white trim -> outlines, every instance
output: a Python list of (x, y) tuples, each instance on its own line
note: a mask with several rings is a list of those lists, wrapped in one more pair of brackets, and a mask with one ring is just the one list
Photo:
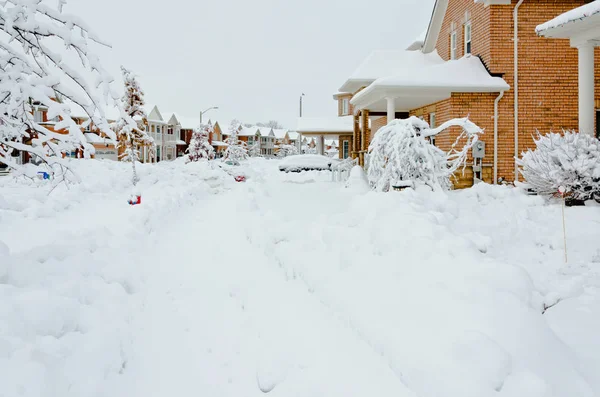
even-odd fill
[(457, 34), (456, 30), (453, 30), (450, 34), (450, 60), (456, 60), (457, 58)]
[[(464, 55), (473, 53), (472, 52), (472, 25), (471, 20), (468, 20), (464, 25), (464, 47), (463, 51)], [(467, 49), (470, 44), (470, 47), (467, 52)], [(467, 31), (468, 29), (468, 33), (467, 35)]]

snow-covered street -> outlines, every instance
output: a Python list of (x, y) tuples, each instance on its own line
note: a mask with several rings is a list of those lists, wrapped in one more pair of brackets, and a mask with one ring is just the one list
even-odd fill
[(76, 171), (83, 181), (78, 185), (36, 188), (8, 177), (0, 178), (0, 351), (0, 396), (262, 396), (455, 396), (600, 396), (600, 206), (567, 208), (569, 263), (564, 263), (561, 206), (512, 188), (481, 185), (467, 190), (444, 193), (409, 191), (387, 193), (365, 192), (332, 182), (329, 172), (280, 173), (277, 160), (252, 159), (241, 166), (250, 178), (241, 184), (215, 166), (179, 161), (139, 165), (142, 205), (128, 206), (130, 166), (122, 163), (94, 160), (77, 162)]

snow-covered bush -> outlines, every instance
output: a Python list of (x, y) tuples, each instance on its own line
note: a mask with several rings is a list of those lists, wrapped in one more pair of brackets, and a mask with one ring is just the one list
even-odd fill
[(552, 133), (543, 136), (539, 134), (535, 139), (536, 148), (523, 153), (522, 158), (518, 160), (521, 173), (525, 179), (528, 186), (538, 194), (550, 196), (557, 193), (559, 186), (564, 186), (567, 190), (568, 195), (574, 200), (586, 200), (596, 197), (600, 198), (600, 141), (596, 138), (587, 134), (566, 131), (562, 134)]
[(238, 120), (233, 120), (229, 127), (229, 137), (225, 140), (228, 145), (224, 153), (223, 161), (232, 160), (239, 161), (248, 159), (248, 152), (247, 143), (242, 141), (238, 139), (238, 132), (241, 124)]
[(279, 157), (285, 157), (299, 154), (298, 151), (297, 147), (294, 145), (285, 144), (281, 144), (277, 153), (278, 158)]
[(154, 146), (154, 140), (148, 135), (145, 127), (143, 121), (147, 116), (143, 108), (144, 104), (144, 95), (134, 74), (121, 66), (125, 88), (120, 105), (120, 115), (119, 119), (115, 124), (119, 151), (123, 152), (120, 157), (122, 161), (131, 162), (133, 171), (132, 179), (134, 187), (139, 180), (134, 163), (139, 160), (139, 148), (143, 146), (151, 147)]
[(188, 153), (187, 162), (196, 162), (202, 160), (202, 159), (211, 160), (215, 158), (215, 153), (214, 148), (210, 145), (208, 136), (213, 133), (213, 127), (210, 125), (204, 125), (194, 131), (188, 149), (187, 148)]
[(254, 143), (250, 145), (249, 146), (248, 152), (251, 157), (258, 157), (261, 155), (260, 138), (255, 138)]
[[(112, 80), (90, 49), (90, 42), (101, 42), (78, 17), (63, 13), (64, 1), (53, 2), (24, 0), (0, 1), (0, 118), (0, 162), (29, 176), (35, 176), (38, 166), (45, 166), (44, 170), (58, 177), (64, 177), (67, 166), (61, 154), (81, 148), (86, 158), (95, 152), (93, 146), (87, 142), (80, 126), (71, 117), (71, 104), (82, 107), (89, 117), (87, 124), (91, 123), (112, 139), (116, 138), (106, 119), (103, 106), (111, 93), (109, 84)], [(20, 165), (17, 158), (21, 152), (28, 152), (40, 165)], [(41, 111), (46, 109), (49, 123), (45, 123), (39, 116)], [(69, 59), (79, 59), (81, 62), (70, 62)], [(46, 127), (52, 123), (52, 129)]]
[[(449, 189), (451, 185), (451, 177), (459, 168), (464, 166), (467, 157), (468, 151), (478, 139), (478, 135), (483, 132), (480, 128), (466, 118), (451, 120), (434, 129), (430, 129), (428, 123), (413, 116), (408, 119), (396, 120), (391, 122), (376, 133), (369, 147), (369, 164), (367, 176), (372, 187), (379, 191), (388, 191), (390, 187), (396, 184), (408, 183), (426, 185), (435, 190), (440, 189)], [(460, 126), (463, 130), (457, 139), (451, 150), (448, 154), (429, 142), (429, 138), (452, 126)], [(459, 145), (461, 140), (464, 140), (461, 150), (454, 149)]]

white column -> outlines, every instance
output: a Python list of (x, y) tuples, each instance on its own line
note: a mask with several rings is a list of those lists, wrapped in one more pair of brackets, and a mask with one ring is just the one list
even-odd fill
[(388, 96), (387, 101), (387, 123), (388, 123), (395, 119), (395, 99)]
[(320, 155), (324, 155), (324, 136), (322, 135), (317, 137), (317, 153)]
[(593, 136), (595, 131), (594, 120), (594, 45), (590, 43), (586, 43), (578, 47), (579, 61), (579, 132), (590, 134)]

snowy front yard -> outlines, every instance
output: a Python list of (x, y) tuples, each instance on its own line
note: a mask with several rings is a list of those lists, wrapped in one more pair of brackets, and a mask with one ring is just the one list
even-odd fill
[(330, 181), (329, 172), (279, 173), (279, 162), (255, 159), (240, 167), (249, 180), (238, 184), (225, 171), (200, 164), (166, 163), (140, 165), (142, 205), (128, 206), (130, 168), (125, 164), (90, 160), (75, 163), (82, 182), (69, 188), (34, 187), (0, 176), (0, 396), (72, 397), (97, 396), (263, 396), (391, 396), (448, 397), (598, 396), (600, 388), (600, 207), (567, 208), (569, 264), (564, 265), (561, 207), (509, 188), (484, 186), (448, 194), (408, 191), (388, 193), (361, 192)]

